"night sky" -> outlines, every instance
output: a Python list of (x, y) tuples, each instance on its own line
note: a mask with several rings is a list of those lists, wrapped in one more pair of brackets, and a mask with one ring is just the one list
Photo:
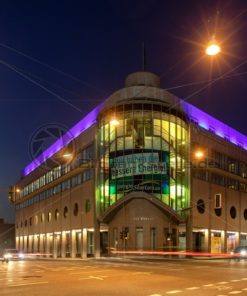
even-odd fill
[[(128, 73), (142, 70), (142, 43), (145, 42), (147, 54), (147, 70), (160, 75), (163, 89), (215, 78), (229, 72), (229, 76), (208, 86), (197, 94), (189, 97), (207, 84), (203, 83), (169, 90), (181, 98), (190, 97), (188, 101), (247, 135), (246, 112), (247, 70), (247, 0), (221, 1), (156, 0), (124, 1), (120, 0), (76, 1), (1, 1), (0, 16), (0, 129), (1, 136), (0, 155), (1, 166), (0, 175), (0, 189), (4, 190), (17, 181), (24, 166), (32, 160), (28, 149), (31, 137), (36, 130), (45, 124), (61, 124), (70, 127), (78, 121), (99, 102), (105, 99), (114, 91), (124, 86), (124, 80)], [(8, 204), (7, 194), (1, 193), (0, 216), (9, 222), (14, 222), (14, 208)], [(204, 54), (204, 47), (213, 35), (222, 46), (222, 53), (213, 59)]]

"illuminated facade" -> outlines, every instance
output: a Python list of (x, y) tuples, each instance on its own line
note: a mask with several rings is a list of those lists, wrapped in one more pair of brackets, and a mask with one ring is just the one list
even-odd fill
[[(247, 137), (193, 106), (177, 98), (160, 87), (159, 77), (149, 72), (139, 72), (128, 75), (125, 87), (112, 94), (108, 99), (93, 110), (24, 169), (22, 179), (14, 186), (20, 188), (20, 193), (12, 194), (11, 199), (16, 208), (16, 245), (26, 252), (39, 253), (57, 257), (79, 257), (96, 256), (107, 254), (112, 250), (183, 250), (208, 251), (214, 253), (228, 252), (237, 244), (247, 244)], [(70, 162), (62, 160), (65, 153), (71, 153), (72, 142), (75, 148)], [(51, 159), (61, 160), (54, 163)]]

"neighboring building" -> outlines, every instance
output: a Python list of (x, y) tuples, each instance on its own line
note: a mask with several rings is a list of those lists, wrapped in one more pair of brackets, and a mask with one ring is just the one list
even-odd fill
[(9, 248), (14, 248), (15, 246), (15, 225), (13, 224), (4, 223), (4, 219), (0, 219), (0, 255), (1, 255), (3, 250)]
[[(112, 250), (184, 250), (207, 251), (215, 253), (228, 252), (237, 245), (247, 243), (247, 137), (195, 107), (179, 99), (160, 87), (160, 77), (148, 72), (138, 72), (129, 75), (126, 80), (125, 88), (118, 90), (86, 116), (59, 140), (53, 144), (24, 169), (22, 177), (15, 186), (20, 189), (20, 193), (12, 194), (12, 200), (16, 208), (16, 246), (26, 252), (38, 252), (63, 257), (69, 256), (76, 257), (97, 256), (108, 253)], [(74, 157), (68, 162), (69, 155)]]

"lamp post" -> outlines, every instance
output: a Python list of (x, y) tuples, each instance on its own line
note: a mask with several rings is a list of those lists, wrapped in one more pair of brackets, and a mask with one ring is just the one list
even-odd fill
[(17, 187), (13, 186), (8, 189), (0, 189), (0, 192), (4, 192), (9, 194), (8, 195), (9, 200), (12, 204), (15, 203), (16, 199), (16, 198), (19, 194), (20, 193), (20, 189)]

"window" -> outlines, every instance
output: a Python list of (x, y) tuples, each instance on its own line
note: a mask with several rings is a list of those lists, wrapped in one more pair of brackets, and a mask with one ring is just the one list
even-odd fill
[(44, 223), (45, 217), (44, 213), (42, 213), (41, 216), (41, 223)]
[(37, 225), (38, 223), (38, 217), (39, 216), (35, 215), (34, 220), (34, 224)]
[(78, 204), (76, 202), (74, 205), (74, 209), (73, 210), (74, 216), (78, 216), (79, 208)]
[(59, 212), (57, 208), (55, 211), (55, 220), (57, 221), (59, 218)]
[(219, 193), (217, 194), (215, 194), (215, 206), (214, 204), (215, 209), (218, 209), (222, 207), (221, 200), (221, 194)]
[(89, 146), (83, 150), (82, 149), (81, 155), (82, 159), (80, 160), (85, 161), (93, 160), (94, 158), (94, 145), (91, 145)]
[(211, 179), (212, 183), (217, 184), (221, 186), (225, 186), (225, 180), (224, 176), (223, 176), (217, 174), (213, 174), (212, 172)]
[(68, 208), (66, 205), (64, 208), (63, 215), (65, 219), (68, 217)]
[(85, 212), (88, 213), (89, 212), (91, 208), (91, 204), (89, 199), (87, 199), (85, 203)]
[(64, 191), (70, 188), (70, 179), (68, 180), (63, 182), (62, 185), (62, 191)]
[(203, 214), (205, 211), (205, 204), (203, 200), (201, 199), (200, 198), (197, 202), (197, 209), (200, 214)]
[(90, 168), (90, 170), (86, 170), (83, 174), (83, 181), (87, 181), (91, 179), (92, 179), (93, 172)]
[(239, 184), (240, 183), (236, 180), (228, 178), (227, 183), (227, 187), (230, 189), (238, 190)]
[(244, 212), (244, 219), (247, 220), (247, 209), (245, 209)]
[(233, 205), (230, 210), (230, 215), (232, 219), (235, 219), (237, 214), (236, 209)]
[(47, 217), (47, 221), (50, 222), (52, 217), (52, 216), (51, 212), (48, 212)]
[(156, 250), (156, 228), (151, 228), (150, 239), (151, 237), (151, 250)]

